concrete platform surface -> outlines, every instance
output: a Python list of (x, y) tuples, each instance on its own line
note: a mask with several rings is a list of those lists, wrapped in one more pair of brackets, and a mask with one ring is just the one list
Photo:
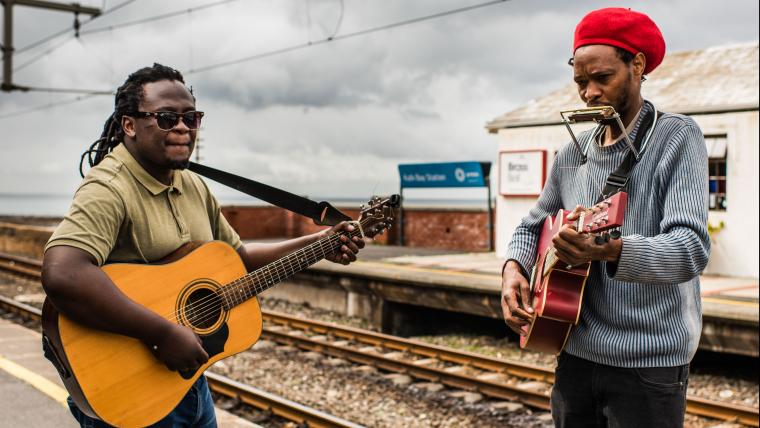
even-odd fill
[[(40, 333), (33, 331), (9, 321), (0, 319), (0, 416), (0, 428), (32, 427), (41, 428), (54, 428), (77, 427), (78, 424), (70, 413), (66, 404), (67, 394), (54, 368), (42, 355)], [(217, 422), (220, 428), (255, 428), (259, 426), (216, 407)]]
[[(320, 262), (312, 268), (319, 271), (339, 273), (345, 275), (364, 275), (403, 281), (419, 286), (465, 289), (496, 294), (500, 293), (501, 282), (500, 273), (504, 261), (493, 252), (467, 253), (378, 245), (368, 245), (359, 253), (359, 260), (347, 267), (324, 261)], [(757, 278), (748, 278), (702, 275), (700, 280), (703, 303), (703, 312), (705, 316), (731, 319), (757, 324), (760, 319), (758, 308), (760, 300), (760, 291)]]

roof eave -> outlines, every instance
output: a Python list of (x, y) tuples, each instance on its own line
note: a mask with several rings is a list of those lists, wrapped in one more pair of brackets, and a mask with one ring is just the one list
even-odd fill
[[(664, 111), (672, 112), (690, 116), (713, 114), (721, 114), (742, 112), (755, 111), (760, 110), (760, 105), (757, 103), (740, 104), (728, 106), (683, 107), (665, 108)], [(496, 119), (486, 124), (485, 128), (492, 134), (497, 133), (501, 129), (510, 129), (530, 127), (555, 126), (564, 124), (559, 120), (551, 120), (547, 119), (539, 120), (522, 120), (513, 121)]]

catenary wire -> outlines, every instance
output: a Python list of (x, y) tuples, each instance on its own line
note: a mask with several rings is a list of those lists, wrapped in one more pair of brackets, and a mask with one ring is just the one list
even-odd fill
[(91, 98), (97, 96), (97, 94), (89, 94), (85, 95), (80, 95), (75, 98), (37, 106), (27, 109), (4, 114), (0, 114), (0, 120), (25, 114), (47, 109), (63, 105), (70, 104), (86, 100)]
[[(19, 54), (49, 41), (74, 30), (70, 27), (67, 27), (57, 32), (49, 35), (43, 38), (21, 48), (15, 49), (14, 53)], [(125, 1), (105, 11), (99, 15), (90, 18), (79, 25), (81, 26), (87, 25), (95, 19), (102, 17), (132, 3), (137, 0), (125, 0)]]
[[(289, 52), (303, 49), (320, 44), (324, 44), (333, 41), (355, 37), (371, 33), (421, 22), (485, 7), (509, 1), (510, 0), (493, 0), (491, 1), (454, 9), (388, 24), (337, 36), (332, 36), (319, 41), (306, 43), (261, 53), (242, 58), (201, 67), (188, 70), (184, 74), (194, 74), (241, 63), (273, 56)], [(8, 114), (0, 115), (0, 119), (32, 112), (53, 107), (62, 104), (75, 102), (81, 99), (76, 99), (47, 105)], [(221, 2), (214, 3), (214, 5), (221, 4), (236, 0), (225, 0)], [(186, 9), (176, 13), (187, 13)], [(88, 97), (93, 95), (88, 93)], [(28, 65), (28, 62), (22, 66)]]
[(425, 21), (465, 12), (509, 1), (510, 0), (493, 0), (491, 1), (432, 14), (366, 29), (342, 35), (328, 37), (318, 41), (305, 43), (256, 54), (245, 57), (209, 65), (192, 69), (185, 72), (187, 74), (191, 74), (198, 73), (260, 59), (278, 55), (285, 53), (303, 49), (322, 44), (324, 44), (334, 41), (356, 37), (376, 32), (390, 29)]
[[(115, 30), (122, 28), (159, 20), (166, 19), (179, 15), (189, 13), (232, 2), (238, 0), (223, 0), (217, 2), (167, 13), (124, 23), (103, 27), (96, 28), (91, 30), (80, 30), (78, 34), (83, 35)], [(62, 42), (46, 50), (19, 66), (14, 68), (14, 71), (18, 71), (30, 65), (75, 38), (75, 34), (71, 34), (66, 38)], [(69, 31), (74, 31), (71, 29), (67, 29), (52, 36), (43, 41), (35, 42), (36, 46), (45, 42)], [(22, 49), (29, 49), (34, 46), (30, 45)], [(128, 0), (128, 2), (132, 2), (136, 0)], [(17, 52), (21, 51), (20, 48)]]

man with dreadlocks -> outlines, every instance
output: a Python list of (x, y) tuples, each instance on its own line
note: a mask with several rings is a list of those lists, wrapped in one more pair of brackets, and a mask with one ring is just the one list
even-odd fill
[[(83, 155), (82, 160), (94, 153), (93, 165), (75, 194), (71, 208), (46, 245), (43, 266), (43, 285), (48, 296), (58, 310), (81, 324), (138, 339), (169, 369), (179, 371), (196, 370), (210, 359), (198, 337), (191, 329), (169, 321), (125, 296), (99, 267), (105, 263), (138, 261), (147, 263), (159, 260), (187, 242), (221, 240), (235, 248), (249, 271), (274, 261), (327, 235), (353, 230), (353, 226), (344, 222), (328, 230), (275, 244), (244, 244), (222, 215), (219, 204), (202, 180), (187, 168), (203, 113), (196, 110), (194, 96), (185, 85), (181, 73), (169, 67), (155, 64), (132, 73), (116, 93), (114, 112), (106, 122), (102, 137)], [(205, 377), (201, 376), (173, 411), (154, 426), (183, 426), (216, 427), (214, 408)], [(342, 236), (342, 247), (327, 259), (346, 265), (356, 259), (356, 253), (365, 245), (361, 239)], [(89, 418), (69, 400), (70, 410), (82, 426), (108, 426), (104, 422)]]

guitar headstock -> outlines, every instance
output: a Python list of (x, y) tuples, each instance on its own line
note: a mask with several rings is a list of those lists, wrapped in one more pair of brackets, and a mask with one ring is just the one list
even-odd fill
[(602, 209), (592, 214), (586, 214), (579, 218), (579, 225), (583, 226), (578, 228), (579, 231), (591, 233), (600, 232), (619, 227), (623, 225), (624, 217), (627, 204), (627, 192), (619, 192), (596, 205)]
[(360, 212), (359, 220), (366, 236), (371, 238), (379, 234), (382, 234), (384, 230), (390, 229), (391, 225), (395, 218), (396, 210), (400, 206), (401, 199), (398, 194), (394, 194), (386, 197), (373, 196), (366, 205), (362, 205)]

